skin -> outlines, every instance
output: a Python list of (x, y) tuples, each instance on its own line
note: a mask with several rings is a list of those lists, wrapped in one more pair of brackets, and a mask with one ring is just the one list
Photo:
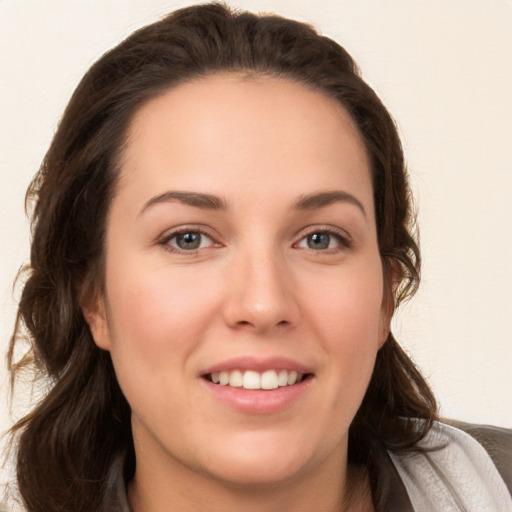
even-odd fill
[[(391, 312), (383, 305), (383, 275), (377, 240), (369, 163), (356, 127), (339, 103), (298, 83), (266, 77), (215, 75), (174, 88), (140, 108), (131, 125), (123, 158), (119, 185), (110, 210), (107, 227), (105, 295), (85, 309), (97, 345), (111, 353), (118, 380), (131, 408), (137, 467), (128, 495), (134, 512), (187, 511), (341, 511), (346, 503), (346, 486), (367, 491), (366, 478), (347, 469), (347, 431), (367, 388), (377, 352), (387, 337)], [(202, 375), (207, 368), (236, 356), (285, 357), (306, 366), (312, 373), (303, 393), (291, 404), (266, 415), (241, 412), (212, 395)], [(173, 191), (217, 195), (225, 208), (198, 207), (161, 194)], [(342, 190), (338, 200), (297, 209), (297, 203), (307, 195)], [(197, 250), (179, 249), (175, 230), (205, 233)], [(358, 490), (347, 509), (371, 511), (372, 506)], [(311, 248), (311, 233), (330, 233), (327, 248)]]

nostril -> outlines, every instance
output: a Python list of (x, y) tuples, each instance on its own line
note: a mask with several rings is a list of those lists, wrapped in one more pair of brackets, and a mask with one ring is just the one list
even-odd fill
[[(241, 320), (237, 322), (237, 326), (239, 327), (250, 326), (255, 326), (257, 325), (256, 321), (255, 323), (245, 320)], [(287, 326), (291, 325), (289, 321), (285, 320), (281, 320), (274, 325), (278, 326), (287, 327)]]

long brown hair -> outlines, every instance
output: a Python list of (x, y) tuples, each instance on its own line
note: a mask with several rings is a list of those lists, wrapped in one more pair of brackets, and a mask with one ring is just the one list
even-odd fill
[[(144, 103), (176, 85), (211, 73), (241, 71), (290, 79), (320, 91), (340, 102), (356, 123), (371, 159), (378, 238), (390, 308), (414, 292), (419, 281), (420, 253), (412, 232), (411, 204), (402, 149), (393, 120), (373, 90), (362, 79), (354, 61), (342, 47), (305, 24), (275, 16), (259, 16), (246, 12), (235, 12), (218, 3), (180, 9), (160, 21), (138, 31), (101, 58), (85, 75), (70, 101), (40, 169), (27, 191), (27, 202), (33, 206), (31, 255), (8, 356), (13, 382), (23, 368), (43, 377), (49, 390), (35, 408), (13, 427), (17, 452), (17, 477), (19, 492), (29, 512), (86, 511), (112, 511), (119, 507), (118, 484), (132, 479), (135, 467), (130, 421), (130, 409), (116, 381), (110, 355), (95, 345), (79, 304), (84, 294), (102, 292), (104, 272), (103, 263), (106, 216), (115, 190), (119, 169), (118, 163), (129, 122)], [(426, 433), (436, 415), (436, 402), (427, 384), (391, 334), (378, 354), (371, 383), (350, 430), (349, 461), (365, 465), (371, 458), (368, 442), (377, 440), (391, 450), (410, 450)], [(22, 339), (31, 343), (28, 355), (16, 361), (15, 348)], [(392, 290), (392, 274), (401, 281), (394, 298)]]

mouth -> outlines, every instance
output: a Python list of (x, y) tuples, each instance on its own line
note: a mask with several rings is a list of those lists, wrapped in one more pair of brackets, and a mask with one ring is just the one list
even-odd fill
[(204, 374), (203, 378), (210, 382), (219, 386), (226, 386), (236, 388), (242, 388), (248, 390), (272, 390), (296, 385), (314, 376), (309, 373), (301, 373), (294, 370), (278, 369), (271, 369), (261, 372), (250, 370), (243, 371), (236, 369), (229, 371), (223, 371)]

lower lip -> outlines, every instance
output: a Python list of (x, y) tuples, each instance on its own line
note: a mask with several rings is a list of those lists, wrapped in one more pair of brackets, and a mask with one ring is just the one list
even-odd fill
[(288, 409), (304, 395), (311, 383), (312, 378), (311, 376), (301, 382), (290, 386), (285, 386), (270, 390), (248, 390), (244, 388), (240, 388), (215, 384), (205, 379), (202, 380), (208, 391), (221, 401), (231, 408), (243, 413), (250, 414), (259, 414), (259, 415), (276, 413)]

